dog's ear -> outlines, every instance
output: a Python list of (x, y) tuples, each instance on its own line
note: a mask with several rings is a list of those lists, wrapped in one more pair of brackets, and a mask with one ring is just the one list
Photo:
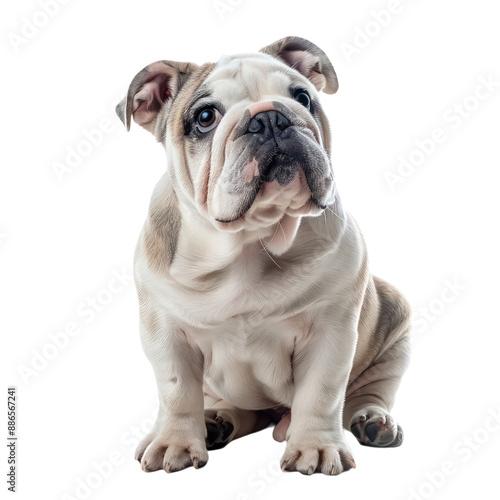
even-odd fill
[(260, 51), (275, 57), (279, 59), (308, 78), (318, 91), (324, 91), (325, 93), (332, 94), (338, 90), (338, 82), (336, 74), (332, 64), (326, 54), (317, 46), (308, 40), (298, 37), (285, 37), (263, 48)]
[(134, 121), (149, 131), (153, 134), (158, 114), (165, 105), (171, 104), (180, 89), (189, 76), (198, 66), (192, 63), (168, 61), (158, 61), (147, 66), (135, 76), (129, 87), (127, 95), (116, 107), (117, 114), (128, 130), (130, 129), (131, 118), (133, 115)]

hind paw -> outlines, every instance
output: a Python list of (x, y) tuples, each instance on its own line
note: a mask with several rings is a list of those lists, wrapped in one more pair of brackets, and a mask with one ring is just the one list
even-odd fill
[(397, 447), (401, 445), (404, 438), (404, 434), (402, 428), (396, 423), (391, 415), (384, 410), (376, 406), (372, 406), (362, 409), (355, 413), (350, 422), (350, 430), (362, 445), (377, 447)]

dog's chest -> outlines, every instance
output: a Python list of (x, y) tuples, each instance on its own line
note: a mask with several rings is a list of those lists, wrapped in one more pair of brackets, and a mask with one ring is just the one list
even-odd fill
[(199, 329), (189, 329), (187, 333), (192, 341), (202, 350), (204, 358), (204, 378), (212, 394), (241, 408), (252, 409), (261, 409), (285, 405), (289, 406), (293, 398), (293, 380), (292, 363), (296, 339), (304, 336), (307, 325), (306, 315), (283, 319), (276, 318), (264, 320), (258, 313), (248, 315), (237, 315), (218, 327), (209, 330)]
[(310, 330), (318, 305), (331, 290), (332, 280), (325, 275), (332, 270), (317, 260), (309, 260), (315, 253), (300, 248), (286, 260), (280, 259), (279, 266), (261, 247), (249, 248), (225, 267), (217, 269), (209, 248), (202, 251), (194, 245), (190, 248), (181, 247), (173, 262), (175, 283), (154, 277), (149, 282), (152, 292), (167, 314), (178, 322), (192, 344), (196, 344), (204, 355), (204, 378), (213, 394), (240, 408), (259, 409), (291, 405), (294, 393), (293, 376), (294, 350), (298, 340), (303, 343)]
[(297, 315), (304, 310), (305, 304), (314, 302), (323, 291), (317, 284), (324, 274), (319, 265), (312, 265), (306, 261), (292, 264), (282, 261), (279, 266), (261, 248), (260, 252), (242, 255), (228, 266), (222, 269), (203, 273), (203, 266), (189, 266), (179, 259), (177, 262), (178, 268), (187, 269), (180, 282), (178, 272), (175, 279), (186, 286), (169, 285), (164, 282), (155, 282), (158, 286), (157, 295), (164, 297), (163, 303), (168, 304), (171, 314), (181, 318), (193, 327), (208, 328), (216, 328), (237, 317), (252, 318), (256, 317), (258, 321), (269, 320), (279, 320)]

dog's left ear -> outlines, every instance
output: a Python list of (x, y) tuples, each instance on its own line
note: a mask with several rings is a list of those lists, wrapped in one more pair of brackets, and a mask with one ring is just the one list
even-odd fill
[(153, 133), (155, 128), (158, 114), (164, 106), (171, 103), (188, 77), (198, 66), (192, 63), (169, 61), (158, 61), (147, 66), (136, 75), (130, 84), (127, 95), (116, 107), (117, 114), (129, 131), (132, 117), (141, 126)]
[(336, 74), (332, 64), (326, 54), (317, 46), (313, 43), (305, 39), (298, 37), (286, 37), (267, 46), (259, 51), (278, 58), (294, 69), (298, 71), (311, 81), (318, 91), (324, 91), (325, 93), (332, 94), (338, 90), (338, 82)]

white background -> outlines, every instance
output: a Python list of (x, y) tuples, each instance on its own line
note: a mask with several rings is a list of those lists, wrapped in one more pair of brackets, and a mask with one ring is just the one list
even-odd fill
[[(291, 498), (454, 499), (481, 497), (497, 491), (499, 428), (488, 415), (499, 414), (498, 227), (500, 88), (498, 4), (492, 0), (401, 0), (399, 10), (382, 26), (372, 16), (393, 4), (386, 0), (345, 2), (245, 0), (221, 0), (229, 9), (221, 13), (210, 0), (166, 2), (70, 1), (23, 42), (19, 42), (27, 19), (43, 23), (38, 2), (24, 0), (3, 5), (2, 26), (2, 179), (0, 185), (0, 266), (1, 270), (2, 386), (18, 386), (18, 499), (114, 498), (259, 499)], [(128, 135), (112, 111), (136, 72), (157, 59), (192, 60), (200, 64), (226, 53), (253, 51), (288, 34), (309, 38), (326, 51), (338, 72), (340, 92), (322, 99), (332, 124), (334, 168), (343, 202), (361, 224), (369, 248), (373, 273), (396, 284), (409, 298), (416, 310), (412, 364), (402, 384), (393, 413), (406, 432), (402, 448), (383, 450), (362, 447), (349, 435), (358, 468), (338, 477), (277, 472), (277, 464), (285, 445), (272, 441), (271, 428), (212, 453), (204, 470), (146, 474), (133, 459), (136, 429), (149, 425), (157, 402), (153, 373), (140, 347), (136, 295), (130, 278), (121, 291), (110, 295), (105, 290), (114, 273), (130, 273), (134, 248), (155, 183), (165, 169), (165, 153), (149, 134), (136, 125)], [(396, 173), (401, 156), (418, 158), (415, 141), (430, 139), (435, 128), (442, 128), (447, 138), (392, 190), (386, 172)], [(69, 148), (76, 148), (104, 119), (109, 129), (78, 165), (58, 179), (53, 164), (65, 163)], [(80, 331), (55, 352), (53, 337), (70, 323), (76, 324)], [(480, 103), (472, 97), (482, 77), (498, 83)], [(96, 296), (112, 300), (91, 318), (85, 301)], [(453, 118), (464, 101), (470, 110), (468, 118)], [(111, 459), (116, 463), (98, 473), (95, 465)], [(355, 46), (357, 53), (347, 56), (347, 44)], [(371, 32), (362, 49), (362, 30)]]

